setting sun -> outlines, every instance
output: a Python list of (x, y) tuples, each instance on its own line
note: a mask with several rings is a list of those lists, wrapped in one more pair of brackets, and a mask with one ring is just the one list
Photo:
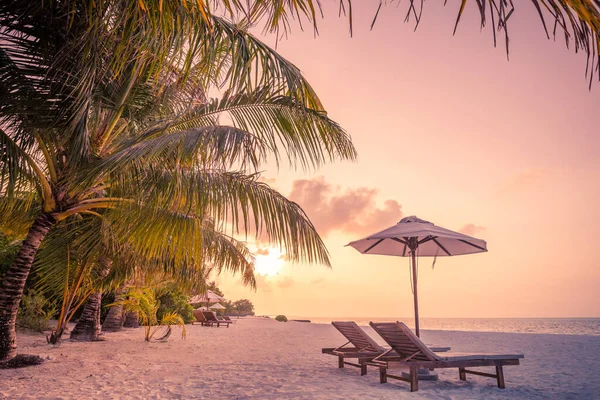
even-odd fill
[(269, 248), (265, 249), (262, 249), (257, 252), (255, 266), (256, 272), (261, 275), (270, 276), (276, 275), (282, 268), (284, 262), (281, 251), (276, 248)]

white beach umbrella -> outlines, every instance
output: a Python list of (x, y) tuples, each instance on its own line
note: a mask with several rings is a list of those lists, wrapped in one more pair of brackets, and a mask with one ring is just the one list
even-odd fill
[(200, 295), (196, 295), (188, 299), (188, 303), (192, 304), (203, 303), (218, 303), (222, 301), (226, 301), (227, 300), (223, 297), (218, 295), (212, 291), (211, 290), (207, 290), (207, 292), (203, 294)]
[(219, 303), (217, 303), (209, 307), (211, 309), (220, 310), (224, 310), (227, 308), (225, 307)]
[(418, 337), (420, 335), (419, 327), (417, 281), (416, 264), (416, 257), (426, 257), (451, 256), (483, 252), (487, 252), (486, 241), (436, 226), (430, 222), (420, 219), (414, 216), (404, 218), (395, 225), (384, 230), (348, 244), (363, 254), (371, 254), (412, 257), (412, 272), (415, 318), (415, 330)]

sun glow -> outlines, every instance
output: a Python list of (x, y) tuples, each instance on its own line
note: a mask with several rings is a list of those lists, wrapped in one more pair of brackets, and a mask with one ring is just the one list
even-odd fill
[(280, 272), (283, 266), (284, 262), (281, 251), (276, 248), (269, 248), (265, 249), (260, 249), (257, 253), (255, 257), (255, 269), (258, 274), (267, 276), (271, 276), (275, 275)]

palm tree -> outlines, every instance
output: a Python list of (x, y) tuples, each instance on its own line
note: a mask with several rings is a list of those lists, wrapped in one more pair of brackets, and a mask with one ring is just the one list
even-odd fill
[[(121, 211), (136, 200), (111, 196), (113, 187), (134, 180), (145, 183), (163, 179), (152, 169), (166, 157), (175, 166), (179, 157), (197, 158), (205, 165), (219, 166), (210, 173), (189, 168), (184, 171), (174, 168), (170, 174), (184, 173), (187, 185), (200, 180), (209, 185), (243, 181), (236, 189), (249, 188), (258, 197), (248, 198), (240, 192), (230, 199), (222, 189), (204, 199), (202, 206), (212, 205), (212, 212), (246, 226), (252, 219), (273, 238), (292, 248), (291, 254), (313, 261), (327, 261), (324, 248), (302, 211), (258, 184), (222, 170), (226, 166), (239, 165), (242, 173), (264, 161), (267, 153), (275, 151), (274, 144), (283, 144), (286, 156), (304, 165), (316, 165), (333, 158), (354, 158), (354, 150), (344, 132), (325, 116), (316, 94), (293, 65), (247, 33), (246, 28), (261, 20), (268, 32), (287, 31), (292, 20), (308, 19), (317, 31), (318, 0), (279, 1), (201, 0), (183, 3), (179, 0), (81, 2), (76, 0), (37, 2), (16, 0), (0, 3), (0, 194), (4, 199), (1, 211), (5, 215), (35, 215), (19, 252), (0, 288), (0, 362), (16, 355), (15, 317), (23, 286), (41, 242), (55, 224), (73, 215), (98, 214), (98, 210)], [(600, 7), (597, 0), (531, 0), (545, 23), (544, 13), (551, 15), (559, 31), (587, 53), (591, 75), (598, 70), (600, 53)], [(239, 94), (255, 93), (258, 88), (267, 88), (268, 95), (246, 97), (262, 104), (254, 109), (220, 109), (216, 101), (217, 113), (245, 114), (235, 127), (213, 126), (214, 114), (206, 113), (206, 103), (201, 101), (209, 84), (230, 87), (233, 99), (244, 99)], [(510, 0), (474, 0), (480, 9), (482, 26), (491, 17), (494, 27), (506, 31), (513, 9)], [(279, 199), (277, 211), (285, 210), (285, 217), (269, 219), (267, 202), (260, 208), (252, 202), (272, 195)], [(162, 110), (164, 119), (153, 124), (141, 123), (143, 112)], [(245, 208), (217, 206), (217, 197), (244, 202)], [(309, 129), (299, 129), (298, 115), (309, 115)], [(192, 116), (198, 101), (204, 106), (204, 120)], [(340, 6), (348, 10), (352, 27), (351, 0), (340, 0)], [(409, 1), (409, 15), (420, 16), (413, 0)], [(273, 135), (265, 135), (274, 119), (279, 121)], [(255, 128), (256, 120), (265, 131), (260, 134), (243, 128)], [(172, 186), (168, 189), (183, 195), (183, 186)], [(234, 25), (216, 14), (243, 22)], [(187, 125), (174, 126), (181, 119), (190, 119)], [(458, 23), (467, 0), (461, 2)], [(296, 117), (292, 125), (282, 120)], [(128, 170), (119, 178), (120, 166)], [(152, 195), (154, 200), (160, 198), (158, 189)], [(185, 201), (199, 201), (188, 194)]]
[[(231, 225), (235, 231), (249, 231), (249, 227), (286, 247), (292, 259), (329, 264), (327, 252), (316, 231), (300, 207), (261, 182), (256, 172), (269, 155), (303, 167), (315, 167), (333, 159), (353, 159), (356, 153), (346, 132), (326, 115), (316, 95), (297, 68), (239, 26), (211, 14), (207, 3), (200, 1), (181, 7), (181, 1), (162, 1), (149, 7), (142, 1), (110, 1), (100, 3), (15, 1), (0, 5), (0, 182), (2, 226), (8, 229), (32, 217), (25, 239), (0, 288), (0, 362), (16, 356), (15, 318), (25, 282), (40, 245), (53, 227), (80, 217), (96, 217), (119, 223), (114, 233), (144, 257), (158, 258), (174, 254), (174, 266), (192, 265), (203, 256), (202, 226), (212, 220), (220, 231)], [(229, 88), (221, 100), (207, 101), (204, 94), (211, 84)], [(224, 2), (233, 17), (239, 1)], [(169, 217), (155, 218), (159, 213), (167, 213)], [(168, 247), (163, 243), (168, 233)]]

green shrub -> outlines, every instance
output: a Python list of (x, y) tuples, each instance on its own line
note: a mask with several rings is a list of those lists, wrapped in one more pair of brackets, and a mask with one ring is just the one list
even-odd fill
[(176, 313), (183, 319), (184, 323), (188, 324), (195, 321), (194, 310), (192, 306), (187, 303), (187, 297), (179, 291), (172, 291), (162, 295), (158, 298), (160, 305), (157, 314), (158, 320), (161, 320), (164, 315), (171, 313)]
[(288, 320), (286, 316), (284, 315), (277, 315), (275, 319), (276, 320), (280, 322), (287, 322)]
[(38, 293), (31, 288), (22, 298), (19, 310), (17, 316), (17, 326), (34, 330), (41, 332), (50, 328), (49, 325), (49, 321), (57, 312), (56, 304), (51, 302), (42, 295)]
[(0, 282), (8, 269), (12, 263), (20, 247), (20, 243), (12, 238), (0, 233)]

